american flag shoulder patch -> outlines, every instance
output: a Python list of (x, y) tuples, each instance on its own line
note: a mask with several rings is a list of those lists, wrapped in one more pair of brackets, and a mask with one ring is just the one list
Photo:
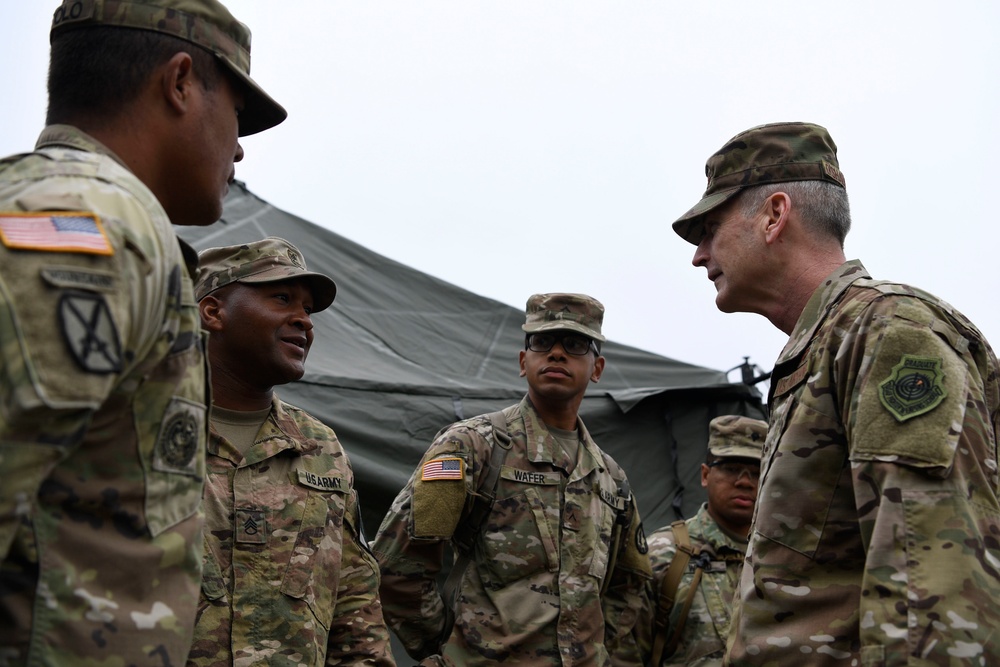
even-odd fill
[(101, 255), (114, 255), (114, 249), (98, 216), (91, 212), (0, 212), (0, 240), (7, 248), (40, 251), (85, 253)]
[(438, 457), (427, 462), (423, 465), (421, 473), (421, 481), (460, 480), (464, 479), (464, 460), (458, 457)]

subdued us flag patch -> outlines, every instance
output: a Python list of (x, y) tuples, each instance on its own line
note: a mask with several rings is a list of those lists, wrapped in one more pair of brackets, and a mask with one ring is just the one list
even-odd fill
[(458, 480), (464, 479), (463, 465), (464, 461), (458, 457), (441, 457), (430, 460), (422, 466), (421, 481)]
[(56, 252), (72, 252), (105, 255), (112, 255), (114, 251), (101, 222), (96, 214), (89, 212), (2, 212), (0, 216), (0, 240), (8, 248), (17, 249)]

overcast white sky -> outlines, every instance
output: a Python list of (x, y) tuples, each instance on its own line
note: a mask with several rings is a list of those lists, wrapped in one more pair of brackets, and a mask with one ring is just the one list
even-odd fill
[[(605, 330), (610, 339), (724, 371), (747, 357), (769, 371), (786, 337), (757, 315), (718, 313), (705, 271), (689, 265), (693, 248), (674, 235), (668, 224), (697, 201), (705, 187), (704, 160), (730, 137), (752, 125), (798, 119), (826, 125), (837, 144), (852, 203), (854, 229), (847, 239), (847, 257), (862, 259), (876, 278), (903, 280), (935, 293), (965, 312), (1000, 347), (999, 232), (992, 196), (1000, 173), (1000, 3), (987, 0), (950, 2), (845, 0), (835, 3), (717, 0), (709, 2), (551, 0), (230, 0), (225, 4), (254, 31), (252, 76), (290, 111), (285, 124), (243, 141), (246, 157), (236, 176), (267, 201), (398, 260), (478, 293), (521, 308), (533, 291), (586, 291), (606, 303)], [(48, 21), (57, 2), (8, 2), (0, 28), (0, 61), (8, 97), (1, 112), (0, 155), (30, 149), (44, 121)], [(365, 289), (340, 281), (340, 290)]]

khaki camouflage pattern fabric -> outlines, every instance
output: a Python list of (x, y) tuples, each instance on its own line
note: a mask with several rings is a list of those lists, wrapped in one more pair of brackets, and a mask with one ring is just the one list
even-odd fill
[(711, 420), (709, 424), (709, 433), (708, 450), (712, 455), (722, 458), (743, 458), (760, 460), (763, 446), (767, 432), (767, 423), (761, 420), (739, 415), (724, 415)]
[(308, 271), (303, 255), (292, 243), (278, 237), (268, 237), (261, 240), (240, 245), (209, 248), (199, 252), (199, 268), (195, 283), (195, 296), (199, 302), (210, 293), (234, 282), (257, 284), (302, 279), (307, 282), (314, 298), (312, 313), (319, 312), (329, 307), (335, 299), (337, 289), (333, 280), (324, 274)]
[[(679, 583), (667, 630), (667, 638), (672, 637), (681, 615), (683, 606), (689, 595), (698, 563), (703, 562), (701, 577), (690, 608), (679, 643), (673, 655), (664, 655), (660, 667), (717, 667), (722, 664), (731, 618), (732, 602), (747, 545), (746, 541), (739, 541), (726, 534), (709, 514), (706, 503), (686, 523), (691, 544), (701, 549), (699, 557), (691, 560)], [(647, 604), (637, 626), (644, 657), (652, 653), (652, 632), (656, 602), (666, 573), (677, 552), (677, 545), (672, 527), (666, 526), (649, 535), (649, 554), (654, 576), (647, 590)]]
[[(411, 656), (428, 665), (641, 665), (632, 630), (641, 604), (643, 585), (650, 575), (645, 543), (637, 512), (631, 515), (613, 571), (609, 571), (611, 531), (626, 500), (618, 495), (626, 474), (594, 443), (582, 422), (578, 421), (581, 443), (577, 461), (571, 462), (526, 398), (504, 411), (513, 445), (501, 471), (496, 500), (459, 589), (454, 630), (441, 642), (446, 613), (437, 585), (449, 540), (468, 509), (466, 499), (478, 487), (491, 451), (491, 424), (486, 415), (452, 425), (437, 437), (386, 516), (373, 545), (383, 573), (381, 592), (387, 620)], [(460, 458), (463, 475), (457, 480), (420, 481), (424, 464), (439, 458)], [(610, 576), (608, 591), (602, 596), (601, 587)]]
[(239, 122), (240, 136), (250, 135), (277, 125), (287, 117), (286, 111), (265, 92), (250, 76), (251, 31), (236, 19), (218, 0), (65, 0), (54, 12), (50, 33), (53, 37), (67, 30), (94, 27), (117, 27), (152, 31), (187, 41), (216, 55), (221, 63), (242, 83), (247, 95), (245, 108), (241, 110)]
[(333, 431), (307, 413), (274, 397), (270, 414), (245, 456), (212, 428), (208, 459), (209, 474), (205, 495), (206, 526), (205, 571), (194, 643), (187, 665), (202, 667), (261, 664), (275, 666), (394, 665), (378, 596), (379, 568), (363, 539), (353, 473), (347, 455)]
[(605, 308), (599, 301), (587, 295), (568, 293), (533, 294), (526, 303), (526, 321), (521, 330), (529, 333), (552, 331), (574, 331), (601, 342), (607, 340), (601, 333)]
[(969, 321), (940, 299), (905, 285), (871, 280), (862, 263), (851, 260), (835, 271), (811, 297), (776, 365), (771, 380), (771, 417), (751, 538), (736, 605), (728, 657), (730, 665), (1000, 665), (1000, 512), (996, 432), (1000, 425), (1000, 367), (987, 342)]
[(14, 249), (0, 242), (0, 583), (0, 665), (182, 665), (190, 645), (200, 583), (203, 519), (200, 509), (205, 468), (207, 377), (199, 319), (188, 267), (168, 218), (150, 191), (91, 138), (66, 125), (44, 129), (36, 152), (0, 162), (0, 218), (19, 211), (92, 212), (98, 214), (113, 255)]
[(672, 228), (682, 238), (692, 244), (698, 244), (704, 234), (703, 221), (705, 215), (730, 199), (744, 188), (774, 183), (809, 180), (825, 181), (846, 188), (845, 179), (839, 168), (836, 145), (826, 129), (816, 124), (797, 122), (782, 122), (758, 126), (740, 133), (731, 139), (718, 151), (709, 158), (706, 164), (707, 188), (701, 200), (673, 223)]

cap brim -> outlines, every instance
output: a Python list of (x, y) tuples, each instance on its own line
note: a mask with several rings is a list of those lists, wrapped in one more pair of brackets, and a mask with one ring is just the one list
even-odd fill
[(756, 449), (742, 445), (736, 445), (727, 444), (708, 448), (709, 453), (722, 459), (752, 459), (760, 462), (762, 454), (760, 449)]
[(546, 331), (550, 331), (567, 330), (579, 333), (587, 337), (603, 343), (607, 339), (602, 335), (596, 333), (583, 325), (570, 321), (562, 320), (558, 320), (533, 324), (523, 324), (521, 329), (527, 333), (534, 333)]
[(672, 224), (673, 231), (686, 241), (694, 245), (699, 244), (704, 234), (704, 228), (703, 224), (705, 215), (730, 199), (741, 190), (740, 186), (711, 194), (704, 197), (693, 207)]
[(290, 275), (286, 272), (273, 270), (269, 270), (242, 278), (235, 282), (249, 284), (258, 284), (303, 279), (309, 283), (314, 300), (312, 312), (320, 312), (328, 308), (335, 300), (337, 289), (335, 282), (326, 275), (308, 271)]
[(254, 134), (278, 125), (287, 118), (287, 111), (264, 91), (253, 79), (222, 56), (218, 56), (220, 60), (235, 77), (243, 84), (245, 95), (244, 107), (239, 116), (239, 136), (243, 137)]
[(720, 459), (734, 459), (747, 460), (759, 462), (762, 460), (762, 453), (760, 449), (754, 449), (749, 447), (737, 446), (728, 446), (726, 452), (722, 454), (718, 454), (710, 451), (713, 455)]

